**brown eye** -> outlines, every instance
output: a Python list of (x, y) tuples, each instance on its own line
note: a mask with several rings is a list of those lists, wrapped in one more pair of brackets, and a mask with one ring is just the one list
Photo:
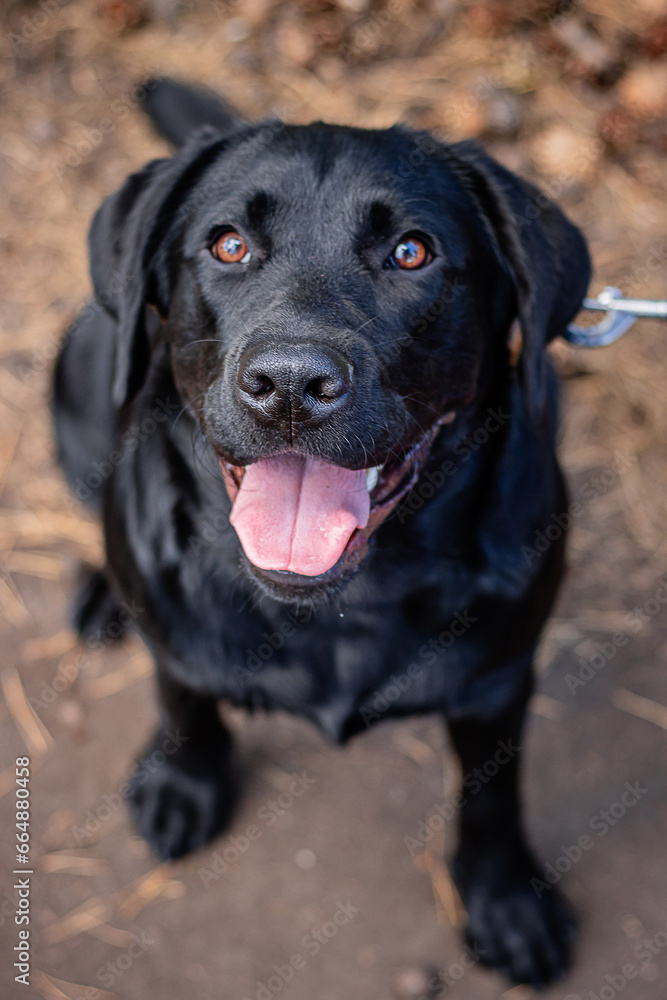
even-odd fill
[(246, 243), (238, 233), (234, 231), (227, 231), (218, 238), (211, 248), (212, 255), (218, 260), (225, 263), (232, 263), (245, 262), (251, 258)]
[(417, 269), (430, 262), (432, 256), (427, 246), (419, 238), (412, 236), (406, 236), (397, 245), (390, 256), (388, 262), (391, 266), (403, 269)]

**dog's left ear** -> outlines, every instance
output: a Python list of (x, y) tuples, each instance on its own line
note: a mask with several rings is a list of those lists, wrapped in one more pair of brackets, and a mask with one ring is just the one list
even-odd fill
[(168, 314), (171, 280), (170, 265), (175, 244), (185, 219), (183, 212), (189, 193), (205, 167), (222, 151), (227, 143), (216, 130), (204, 129), (174, 158), (156, 160), (129, 177), (121, 189), (106, 199), (95, 216), (89, 234), (90, 269), (97, 302), (113, 317), (117, 325), (115, 370), (113, 380), (113, 402), (119, 409), (136, 394), (143, 384), (148, 368), (150, 349), (147, 327), (147, 308), (153, 305), (163, 318)]
[(503, 265), (507, 268), (516, 290), (517, 315), (522, 341), (518, 364), (530, 416), (537, 424), (544, 418), (548, 393), (548, 383), (545, 349), (548, 342), (561, 333), (580, 309), (589, 284), (591, 267), (587, 246), (581, 233), (543, 192), (498, 164), (473, 143), (463, 142), (447, 147), (444, 154), (449, 166), (472, 198)]

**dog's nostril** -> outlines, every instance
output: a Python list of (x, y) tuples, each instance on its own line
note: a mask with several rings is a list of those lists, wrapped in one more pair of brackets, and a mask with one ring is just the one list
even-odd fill
[(272, 379), (267, 376), (262, 374), (255, 375), (255, 384), (254, 389), (249, 390), (256, 396), (266, 396), (275, 390), (276, 386)]
[(263, 372), (254, 370), (250, 368), (245, 368), (239, 372), (237, 380), (240, 389), (246, 394), (251, 397), (259, 398), (267, 396), (276, 390), (276, 383), (271, 377)]
[(340, 398), (346, 391), (346, 387), (342, 379), (338, 379), (328, 376), (313, 378), (305, 387), (305, 395), (309, 396), (320, 402), (325, 402), (334, 401)]

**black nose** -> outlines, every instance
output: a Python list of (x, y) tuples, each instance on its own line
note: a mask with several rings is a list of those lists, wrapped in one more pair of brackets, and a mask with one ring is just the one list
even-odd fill
[(334, 350), (326, 347), (306, 344), (252, 348), (242, 355), (237, 374), (238, 397), (259, 421), (266, 424), (281, 421), (315, 424), (323, 422), (341, 407), (350, 391), (353, 372), (352, 366)]

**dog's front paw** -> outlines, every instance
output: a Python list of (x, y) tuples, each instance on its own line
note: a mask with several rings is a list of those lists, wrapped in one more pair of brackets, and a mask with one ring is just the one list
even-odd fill
[(235, 799), (235, 793), (229, 765), (229, 750), (226, 744), (208, 746), (183, 744), (172, 749), (171, 756), (164, 746), (169, 742), (161, 732), (142, 756), (130, 780), (128, 800), (136, 828), (147, 841), (156, 855), (163, 860), (178, 858), (203, 847), (225, 828), (231, 816)]
[(570, 965), (571, 951), (575, 936), (575, 921), (567, 904), (554, 887), (536, 891), (530, 881), (538, 875), (529, 855), (476, 859), (459, 854), (453, 865), (454, 878), (468, 913), (466, 941), (482, 964), (496, 969), (517, 983), (527, 984), (539, 989), (562, 977)]

